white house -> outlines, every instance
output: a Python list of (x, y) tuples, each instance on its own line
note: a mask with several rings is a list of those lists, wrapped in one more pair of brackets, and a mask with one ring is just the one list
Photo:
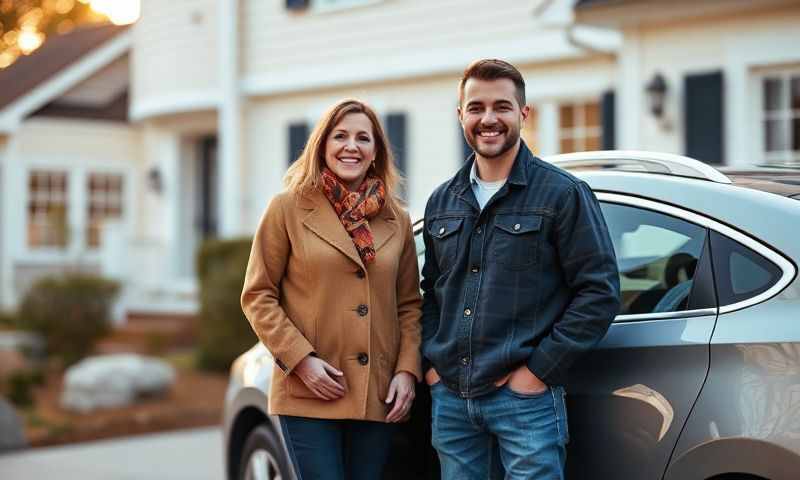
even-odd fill
[[(126, 312), (193, 311), (197, 305), (192, 256), (204, 237), (250, 235), (271, 196), (281, 189), (281, 178), (323, 110), (340, 98), (354, 96), (369, 102), (381, 113), (407, 181), (406, 194), (411, 214), (419, 215), (431, 190), (458, 169), (467, 152), (456, 116), (457, 84), (465, 65), (478, 58), (499, 57), (516, 64), (526, 77), (528, 100), (534, 111), (523, 133), (540, 155), (620, 146), (683, 152), (684, 119), (676, 83), (695, 70), (680, 63), (708, 64), (732, 39), (741, 43), (753, 36), (750, 53), (761, 51), (766, 58), (781, 50), (789, 63), (796, 34), (789, 26), (798, 16), (797, 2), (769, 1), (755, 27), (744, 21), (725, 28), (709, 28), (688, 3), (676, 25), (688, 24), (719, 47), (711, 53), (699, 48), (681, 49), (682, 33), (669, 33), (668, 14), (651, 26), (643, 18), (653, 9), (634, 1), (583, 1), (574, 10), (571, 0), (435, 0), (186, 0), (179, 2), (142, 0), (142, 16), (132, 28), (97, 27), (48, 40), (38, 52), (0, 73), (0, 299), (6, 307), (13, 306), (36, 275), (69, 267), (91, 268), (122, 280), (126, 288), (121, 308)], [(727, 106), (725, 152), (733, 152), (750, 134), (749, 115)], [(667, 84), (665, 113), (658, 121), (650, 114), (644, 87), (654, 71), (663, 72)], [(735, 153), (720, 158), (727, 164), (759, 163), (767, 158)], [(28, 86), (5, 94), (5, 87), (33, 75)], [(754, 60), (730, 60), (749, 75)], [(750, 103), (756, 94), (749, 86), (736, 101)], [(641, 21), (628, 25), (628, 8), (640, 11)], [(739, 5), (751, 2), (717, 0), (704, 3)], [(672, 48), (657, 42), (664, 35)]]

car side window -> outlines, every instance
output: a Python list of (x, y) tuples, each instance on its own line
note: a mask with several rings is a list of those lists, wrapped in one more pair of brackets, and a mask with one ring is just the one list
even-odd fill
[(772, 262), (760, 254), (737, 242), (716, 232), (711, 232), (711, 246), (720, 306), (730, 305), (751, 298), (764, 292), (778, 282), (782, 275), (782, 270)]
[(620, 273), (621, 296), (622, 302), (620, 315), (676, 312), (687, 310), (696, 272), (707, 234), (705, 228), (669, 215), (632, 206), (601, 202), (601, 207), (612, 239)]

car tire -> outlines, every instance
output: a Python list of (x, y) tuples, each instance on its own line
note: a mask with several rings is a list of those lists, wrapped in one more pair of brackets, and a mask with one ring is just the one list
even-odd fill
[(277, 435), (267, 425), (260, 425), (249, 434), (245, 443), (240, 461), (238, 480), (291, 480), (291, 472), (286, 454)]

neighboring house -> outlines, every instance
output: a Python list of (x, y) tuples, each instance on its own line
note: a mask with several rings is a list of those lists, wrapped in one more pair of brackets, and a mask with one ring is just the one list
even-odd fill
[[(757, 164), (800, 164), (800, 0), (674, 0), (667, 2), (651, 0), (579, 0), (576, 5), (576, 24), (614, 28), (622, 33), (623, 41), (618, 56), (617, 91), (617, 141), (620, 147), (645, 149), (686, 154), (714, 164), (738, 166)], [(663, 79), (666, 92), (662, 118), (658, 118), (651, 113), (646, 88), (659, 73)]]
[[(542, 155), (619, 146), (682, 152), (683, 115), (677, 108), (675, 80), (696, 71), (676, 67), (697, 52), (699, 64), (710, 60), (700, 47), (665, 52), (650, 60), (649, 39), (637, 38), (632, 54), (632, 33), (617, 21), (626, 17), (614, 9), (645, 2), (580, 2), (575, 11), (571, 0), (435, 0), (186, 0), (179, 2), (142, 0), (140, 20), (131, 28), (93, 27), (50, 39), (40, 50), (0, 73), (0, 302), (13, 307), (34, 277), (65, 268), (87, 268), (122, 280), (126, 286), (119, 312), (191, 312), (196, 308), (195, 249), (205, 237), (251, 235), (270, 198), (282, 188), (281, 178), (324, 109), (340, 98), (356, 96), (372, 104), (383, 118), (407, 184), (404, 191), (413, 216), (420, 215), (430, 192), (456, 170), (468, 153), (456, 116), (457, 84), (465, 65), (478, 58), (495, 57), (511, 60), (525, 75), (532, 114), (522, 135)], [(746, 36), (786, 24), (763, 55), (780, 50), (790, 54), (794, 34), (789, 27), (794, 2), (767, 2), (777, 10), (766, 25), (739, 24), (715, 37), (720, 28), (685, 19), (718, 45), (747, 40), (730, 34), (740, 27)], [(665, 118), (657, 126), (648, 112), (643, 86), (655, 69), (663, 69), (668, 85)], [(724, 135), (727, 153), (745, 136), (753, 137), (748, 127)], [(724, 157), (727, 163), (758, 163), (766, 158), (741, 154)], [(621, 28), (623, 35), (595, 28), (594, 23)], [(753, 92), (745, 89), (739, 103), (753, 101)], [(704, 3), (744, 5), (749, 2), (730, 0)]]

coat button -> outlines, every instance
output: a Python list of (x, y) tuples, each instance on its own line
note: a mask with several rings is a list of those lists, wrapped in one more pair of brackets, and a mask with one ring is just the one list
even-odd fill
[(445, 227), (441, 227), (439, 230), (439, 234), (441, 235), (445, 233), (446, 230)]
[(368, 306), (364, 304), (360, 304), (357, 308), (357, 312), (359, 316), (366, 316), (368, 312)]
[(469, 357), (465, 357), (467, 356), (461, 358), (461, 363), (465, 366), (469, 364)]
[(357, 277), (361, 279), (365, 278), (365, 272), (361, 269), (360, 269), (356, 271), (356, 273)]
[(513, 229), (516, 231), (518, 231), (521, 227), (522, 226), (518, 223), (514, 225)]
[(368, 356), (367, 354), (362, 352), (358, 354), (357, 359), (359, 363), (363, 366), (368, 364)]
[(471, 267), (471, 272), (473, 273), (477, 273), (479, 272), (479, 268), (478, 266), (475, 266)]
[(468, 308), (464, 310), (464, 315), (467, 316), (471, 316), (472, 312), (471, 309)]
[(476, 228), (476, 232), (477, 234), (481, 234), (482, 233), (482, 229), (480, 226)]

